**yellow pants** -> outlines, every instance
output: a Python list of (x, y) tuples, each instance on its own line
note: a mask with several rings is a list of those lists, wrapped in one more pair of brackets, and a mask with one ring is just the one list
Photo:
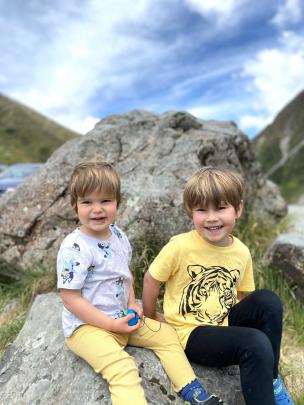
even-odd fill
[(133, 359), (124, 349), (125, 345), (144, 347), (153, 350), (160, 360), (164, 369), (172, 383), (175, 391), (179, 391), (187, 384), (195, 379), (194, 373), (184, 353), (184, 351), (173, 328), (165, 323), (161, 323), (161, 328), (159, 322), (145, 317), (141, 323), (141, 327), (136, 331), (126, 335), (113, 333), (90, 325), (84, 325), (78, 328), (66, 341), (69, 348), (76, 354), (88, 362), (98, 374), (99, 372), (108, 383), (113, 405), (128, 405), (130, 404), (143, 405), (147, 404), (136, 364)]

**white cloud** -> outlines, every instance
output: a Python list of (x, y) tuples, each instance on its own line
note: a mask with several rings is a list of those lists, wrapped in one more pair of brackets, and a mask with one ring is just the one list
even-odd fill
[(291, 24), (297, 23), (300, 22), (302, 17), (301, 0), (285, 0), (278, 8), (276, 13), (274, 17), (273, 17), (271, 21), (272, 23), (280, 28), (283, 28), (287, 27)]
[(304, 44), (302, 38), (291, 32), (284, 32), (281, 39), (281, 48), (276, 48), (266, 49), (258, 53), (255, 58), (247, 61), (244, 66), (243, 73), (243, 77), (250, 78), (250, 84), (248, 91), (252, 98), (252, 105), (253, 113), (244, 115), (240, 121), (245, 125), (253, 125), (261, 127), (270, 122), (281, 109), (298, 93), (303, 89), (304, 67)]
[[(182, 4), (173, 0), (138, 0), (135, 8), (133, 0), (88, 0), (84, 2), (53, 0), (47, 3), (28, 0), (21, 15), (13, 1), (10, 8), (0, 1), (0, 32), (1, 62), (0, 87), (3, 92), (32, 107), (66, 126), (83, 133), (91, 129), (101, 116), (137, 107), (160, 111), (171, 109), (185, 109), (202, 118), (233, 119), (249, 126), (258, 126), (271, 117), (299, 90), (303, 76), (303, 51), (302, 38), (289, 32), (283, 34), (280, 46), (259, 51), (262, 41), (269, 41), (269, 35), (273, 36), (274, 26), (265, 25), (264, 10), (265, 5), (243, 0), (183, 0)], [(263, 35), (253, 38), (255, 30), (247, 29), (247, 20), (251, 27), (258, 21), (262, 21)], [(293, 0), (285, 0), (286, 9), (291, 6)], [(195, 17), (184, 8), (198, 13)], [(243, 65), (243, 75), (237, 75)]]
[(100, 119), (92, 116), (88, 116), (81, 120), (76, 117), (73, 115), (64, 116), (59, 115), (57, 118), (59, 123), (60, 122), (64, 122), (67, 127), (81, 134), (85, 134), (94, 128), (96, 124)]
[(248, 131), (249, 129), (254, 131), (255, 132), (256, 132), (265, 127), (269, 122), (269, 116), (257, 115), (259, 116), (249, 115), (242, 115), (239, 121), (240, 128), (245, 129)]
[[(79, 127), (87, 128), (87, 124), (80, 124), (88, 121), (90, 114), (90, 99), (98, 97), (99, 107), (105, 106), (113, 96), (117, 98), (127, 90), (132, 89), (132, 84), (138, 74), (141, 65), (145, 64), (154, 63), (165, 54), (165, 48), (158, 44), (144, 40), (136, 35), (125, 32), (127, 24), (136, 21), (144, 22), (145, 18), (149, 18), (147, 11), (152, 0), (140, 1), (135, 8), (132, 1), (117, 0), (114, 6), (112, 1), (106, 0), (102, 2), (95, 0), (91, 0), (83, 3), (80, 10), (75, 9), (63, 2), (58, 5), (58, 11), (53, 8), (40, 10), (39, 19), (48, 38), (47, 43), (37, 42), (40, 34), (31, 32), (32, 26), (21, 27), (12, 33), (15, 46), (22, 48), (28, 37), (35, 46), (31, 50), (34, 55), (27, 54), (27, 61), (23, 64), (22, 58), (18, 62), (18, 67), (14, 65), (10, 68), (8, 59), (6, 69), (9, 79), (2, 77), (1, 85), (4, 90), (8, 89), (9, 95), (67, 126), (74, 122), (73, 128)], [(28, 58), (32, 57), (34, 62), (28, 65)], [(18, 76), (18, 86), (14, 81)], [(9, 74), (15, 70), (14, 74)]]
[(222, 116), (224, 111), (226, 110), (226, 106), (225, 105), (215, 104), (216, 105), (211, 105), (205, 106), (207, 105), (195, 106), (187, 109), (188, 112), (196, 117), (207, 120), (210, 119), (216, 119), (216, 117)]

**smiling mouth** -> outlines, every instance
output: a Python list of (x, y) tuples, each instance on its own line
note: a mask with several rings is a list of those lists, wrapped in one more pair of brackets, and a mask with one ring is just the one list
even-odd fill
[(206, 227), (204, 228), (210, 231), (216, 231), (221, 229), (222, 227), (223, 229), (223, 225), (218, 226)]

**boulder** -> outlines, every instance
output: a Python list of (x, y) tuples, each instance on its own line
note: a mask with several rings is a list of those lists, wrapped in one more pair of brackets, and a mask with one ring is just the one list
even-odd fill
[(288, 205), (287, 230), (287, 232), (280, 235), (271, 243), (265, 254), (265, 258), (271, 266), (280, 271), (288, 283), (295, 296), (304, 303), (304, 207), (300, 205)]
[(285, 233), (287, 234), (282, 234), (273, 241), (266, 253), (266, 257), (272, 266), (281, 271), (296, 297), (304, 303), (304, 237), (293, 233)]
[(232, 167), (243, 174), (247, 183), (246, 206), (260, 213), (281, 217), (286, 214), (286, 205), (275, 185), (267, 182), (253, 153), (249, 140), (236, 126), (233, 122), (206, 121), (200, 120), (185, 112), (170, 112), (159, 115), (143, 111), (133, 111), (126, 114), (110, 116), (102, 120), (86, 135), (66, 143), (53, 154), (42, 169), (29, 178), (14, 191), (5, 195), (0, 200), (0, 282), (9, 282), (20, 277), (21, 273), (27, 270), (53, 270), (56, 256), (61, 240), (77, 225), (76, 216), (70, 206), (67, 191), (68, 181), (74, 166), (81, 160), (90, 159), (106, 160), (115, 164), (122, 178), (122, 186), (123, 198), (117, 222), (135, 244), (139, 240), (153, 241), (157, 240), (160, 246), (172, 235), (189, 229), (190, 223), (182, 207), (182, 190), (186, 180), (193, 171), (204, 165), (219, 165)]
[[(110, 397), (106, 382), (86, 363), (66, 348), (61, 328), (61, 302), (57, 293), (49, 293), (36, 297), (23, 328), (14, 342), (6, 351), (0, 360), (0, 405), (102, 405), (111, 405)], [(182, 404), (183, 402), (174, 391), (156, 356), (150, 350), (132, 347), (128, 347), (127, 351), (133, 356), (139, 368), (147, 400), (149, 404), (161, 405)], [(238, 367), (231, 367), (220, 369), (204, 368), (193, 364), (196, 374), (210, 392), (217, 392), (230, 405), (245, 405), (240, 387)]]

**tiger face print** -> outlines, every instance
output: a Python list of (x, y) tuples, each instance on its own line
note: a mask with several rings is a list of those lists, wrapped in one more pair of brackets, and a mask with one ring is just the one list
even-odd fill
[(220, 325), (228, 314), (233, 305), (235, 305), (237, 299), (236, 290), (234, 287), (240, 275), (240, 271), (236, 269), (230, 270), (220, 266), (205, 267), (201, 265), (189, 265), (187, 270), (191, 280), (188, 285), (184, 288), (179, 308), (179, 313), (185, 318), (190, 313), (194, 315), (195, 319), (205, 324), (216, 324)]

